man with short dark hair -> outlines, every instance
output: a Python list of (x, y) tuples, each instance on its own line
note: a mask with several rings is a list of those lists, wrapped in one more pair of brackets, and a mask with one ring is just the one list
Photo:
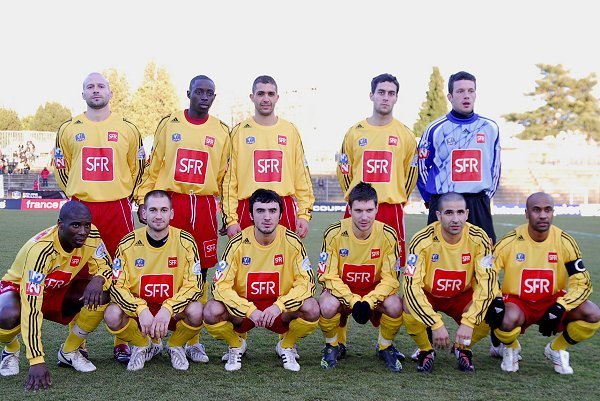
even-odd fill
[(498, 125), (492, 120), (474, 113), (474, 107), (476, 96), (476, 78), (471, 74), (461, 71), (449, 77), (448, 86), (448, 97), (453, 109), (445, 116), (431, 123), (422, 135), (418, 149), (418, 166), (419, 174), (417, 184), (422, 197), (429, 209), (428, 225), (436, 221), (437, 203), (440, 195), (449, 192), (461, 193), (465, 198), (469, 212), (469, 222), (483, 229), (494, 243), (496, 240), (492, 219), (490, 201), (497, 189), (500, 178), (500, 139)]
[(502, 288), (503, 302), (499, 309), (502, 313), (493, 316), (496, 337), (505, 344), (501, 369), (508, 372), (515, 372), (519, 370), (518, 337), (529, 325), (538, 324), (540, 333), (545, 336), (561, 333), (545, 346), (544, 355), (553, 362), (555, 372), (562, 374), (574, 374), (569, 362), (568, 348), (582, 341), (592, 338), (600, 326), (600, 308), (589, 300), (592, 289), (591, 278), (583, 263), (581, 251), (573, 237), (552, 224), (554, 215), (554, 201), (550, 195), (543, 193), (535, 193), (527, 198), (525, 215), (528, 222), (509, 232), (494, 246), (494, 262), (498, 270), (504, 269)]
[(319, 299), (321, 314), (319, 323), (326, 342), (321, 368), (330, 369), (336, 366), (338, 360), (346, 355), (346, 345), (339, 342), (338, 335), (342, 319), (345, 323), (350, 313), (358, 323), (363, 324), (370, 320), (375, 327), (379, 326), (379, 333), (377, 353), (392, 372), (400, 372), (402, 368), (398, 352), (394, 346), (393, 341), (402, 323), (402, 300), (398, 294), (400, 265), (397, 234), (393, 228), (375, 219), (378, 210), (377, 191), (370, 185), (360, 181), (349, 193), (350, 218), (346, 218), (331, 225), (325, 231), (318, 268), (318, 275), (323, 291)]
[(32, 238), (21, 248), (12, 265), (0, 282), (0, 343), (5, 344), (0, 363), (0, 376), (16, 375), (19, 371), (19, 344), (17, 336), (20, 332), (27, 352), (30, 367), (25, 390), (47, 389), (51, 384), (50, 376), (44, 357), (41, 333), (43, 318), (65, 325), (69, 324), (69, 335), (58, 351), (59, 364), (71, 367), (80, 372), (91, 372), (97, 368), (87, 359), (87, 350), (79, 348), (91, 332), (95, 330), (102, 320), (104, 311), (108, 303), (108, 289), (111, 277), (110, 260), (98, 231), (91, 223), (92, 217), (89, 208), (82, 203), (71, 201), (64, 204), (60, 211), (57, 225), (46, 229)]
[(306, 337), (316, 329), (319, 316), (319, 305), (313, 297), (316, 285), (312, 266), (299, 236), (279, 223), (282, 215), (282, 201), (280, 196), (272, 190), (258, 189), (250, 195), (249, 204), (254, 225), (245, 229), (230, 239), (215, 272), (212, 289), (213, 300), (208, 301), (204, 310), (204, 321), (207, 331), (215, 338), (227, 342), (229, 347), (226, 356), (225, 371), (233, 371), (241, 369), (242, 357), (246, 350), (246, 340), (240, 335), (255, 327), (262, 327), (279, 334), (280, 340), (276, 346), (276, 352), (281, 357), (285, 370), (300, 371), (296, 346), (297, 340)]
[(299, 132), (295, 125), (275, 115), (275, 106), (279, 98), (277, 83), (272, 77), (264, 75), (256, 78), (252, 86), (250, 97), (255, 107), (254, 116), (243, 121), (234, 127), (231, 134), (232, 147), (229, 156), (229, 166), (224, 178), (222, 188), (223, 196), (222, 200), (223, 224), (230, 239), (247, 227), (252, 226), (251, 213), (248, 201), (254, 191), (260, 188), (273, 190), (282, 197), (283, 204), (281, 224), (304, 238), (308, 233), (308, 223), (311, 218), (314, 197), (312, 183)]
[(199, 301), (203, 294), (203, 282), (197, 246), (191, 234), (169, 225), (174, 213), (170, 197), (167, 192), (160, 190), (152, 190), (145, 195), (141, 217), (146, 221), (146, 226), (138, 229), (127, 235), (121, 241), (113, 262), (111, 296), (112, 303), (106, 308), (105, 321), (110, 332), (133, 345), (127, 369), (133, 371), (142, 369), (145, 363), (163, 350), (162, 340), (170, 330), (174, 331), (167, 343), (167, 350), (170, 356), (172, 366), (178, 370), (187, 370), (189, 366), (186, 356), (184, 345), (199, 332), (203, 321), (202, 313), (203, 307)]
[[(482, 229), (466, 222), (469, 212), (464, 198), (461, 194), (450, 192), (440, 196), (436, 213), (438, 220), (416, 233), (410, 242), (408, 260), (404, 270), (404, 321), (407, 331), (419, 346), (417, 371), (427, 373), (432, 372), (435, 356), (434, 348), (447, 348), (451, 342), (440, 312), (450, 316), (459, 325), (452, 343), (459, 370), (472, 373), (475, 369), (472, 360), (472, 346), (489, 333), (489, 326), (483, 321), (494, 297), (499, 293), (497, 272), (493, 267), (490, 239)], [(432, 342), (428, 337), (427, 328), (431, 328)]]

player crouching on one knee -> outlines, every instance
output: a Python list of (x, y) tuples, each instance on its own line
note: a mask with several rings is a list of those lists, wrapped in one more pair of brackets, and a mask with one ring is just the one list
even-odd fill
[(198, 261), (198, 250), (192, 235), (169, 225), (170, 221), (173, 217), (171, 198), (164, 190), (154, 190), (147, 193), (144, 199), (142, 215), (148, 225), (128, 234), (120, 242), (113, 262), (111, 294), (111, 303), (107, 308), (104, 317), (108, 330), (119, 338), (128, 342), (133, 346), (127, 369), (133, 371), (142, 369), (144, 364), (163, 351), (162, 339), (166, 336), (169, 330), (173, 332), (166, 344), (173, 368), (186, 371), (190, 366), (183, 346), (200, 331), (203, 319), (203, 306), (198, 300), (203, 296), (202, 270)]
[(282, 200), (278, 194), (270, 190), (258, 189), (251, 195), (249, 202), (253, 225), (230, 238), (222, 258), (217, 266), (213, 280), (212, 291), (213, 299), (206, 304), (204, 312), (204, 321), (206, 329), (214, 338), (225, 341), (229, 347), (224, 359), (226, 371), (239, 370), (247, 345), (242, 335), (254, 327), (262, 327), (280, 334), (281, 339), (276, 346), (276, 352), (281, 358), (285, 369), (299, 372), (298, 355), (295, 345), (298, 339), (308, 336), (316, 328), (319, 315), (319, 305), (313, 297), (316, 286), (314, 272), (299, 236), (279, 223), (282, 213)]
[(324, 289), (319, 299), (321, 314), (319, 324), (326, 340), (321, 368), (330, 369), (336, 366), (338, 359), (344, 357), (346, 349), (345, 344), (347, 317), (351, 314), (358, 323), (364, 324), (370, 320), (379, 330), (377, 353), (392, 372), (399, 372), (403, 369), (400, 360), (404, 359), (394, 346), (393, 341), (402, 323), (402, 300), (397, 293), (400, 286), (399, 279), (399, 251), (396, 231), (391, 227), (374, 219), (377, 214), (377, 193), (371, 185), (361, 182), (352, 189), (349, 195), (350, 217), (330, 225), (325, 232), (318, 268), (319, 280)]
[[(433, 370), (435, 355), (433, 347), (446, 348), (450, 346), (450, 337), (442, 319), (440, 311), (453, 318), (459, 326), (455, 335), (452, 348), (456, 357), (459, 370), (472, 373), (475, 369), (473, 364), (471, 347), (488, 334), (490, 328), (483, 320), (495, 295), (499, 293), (497, 273), (493, 266), (490, 239), (481, 228), (466, 222), (469, 213), (464, 197), (460, 194), (451, 192), (440, 196), (436, 213), (438, 221), (429, 225), (414, 235), (409, 246), (409, 254), (404, 272), (404, 321), (407, 331), (419, 346), (417, 371), (427, 373)], [(427, 328), (431, 329), (432, 339), (428, 338)]]
[(586, 269), (581, 258), (581, 252), (574, 238), (552, 224), (554, 208), (554, 200), (546, 193), (535, 193), (527, 198), (525, 214), (528, 221), (507, 234), (497, 243), (494, 249), (495, 264), (498, 270), (504, 269), (502, 288), (503, 299), (498, 302), (497, 314), (494, 318), (494, 334), (505, 345), (501, 367), (502, 371), (513, 372), (519, 371), (518, 337), (529, 325), (538, 324), (540, 333), (545, 336), (549, 336), (561, 333), (545, 346), (544, 354), (553, 363), (555, 371), (560, 374), (572, 374), (567, 348), (592, 337), (600, 326), (600, 307), (588, 300), (593, 289), (589, 273)]
[(69, 323), (69, 334), (58, 353), (59, 366), (69, 366), (80, 372), (91, 372), (97, 368), (87, 359), (88, 352), (84, 342), (88, 335), (100, 324), (109, 299), (107, 290), (110, 283), (110, 258), (96, 228), (91, 223), (92, 217), (89, 208), (82, 203), (71, 201), (64, 204), (60, 211), (57, 225), (44, 230), (28, 241), (21, 249), (12, 265), (0, 283), (0, 342), (5, 344), (0, 363), (0, 376), (18, 375), (20, 347), (17, 335), (21, 333), (30, 367), (25, 389), (30, 390), (46, 389), (52, 384), (45, 360), (41, 337), (43, 318), (65, 325)]

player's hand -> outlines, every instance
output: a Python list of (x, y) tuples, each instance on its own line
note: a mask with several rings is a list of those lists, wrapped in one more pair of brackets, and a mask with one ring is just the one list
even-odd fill
[(32, 365), (29, 370), (28, 377), (24, 387), (25, 391), (32, 391), (36, 392), (40, 389), (48, 389), (52, 384), (48, 369), (46, 363), (39, 363), (41, 364)]
[(142, 334), (147, 335), (151, 335), (151, 329), (154, 318), (154, 317), (150, 311), (149, 308), (144, 308), (140, 313), (138, 317), (139, 324)]
[(242, 231), (240, 225), (238, 224), (234, 224), (228, 227), (227, 228), (227, 236), (230, 238)]
[(546, 336), (550, 336), (556, 334), (558, 330), (558, 325), (562, 320), (563, 316), (566, 311), (564, 307), (558, 303), (555, 303), (547, 310), (541, 319), (539, 323), (539, 331), (542, 335)]
[(448, 332), (444, 325), (439, 328), (432, 331), (433, 346), (436, 348), (448, 348), (450, 343), (449, 336)]
[(352, 309), (352, 315), (355, 321), (360, 324), (366, 324), (369, 320), (371, 316), (371, 309), (370, 304), (366, 301), (357, 301), (354, 305)]
[(470, 346), (472, 337), (473, 330), (474, 329), (462, 323), (457, 330), (455, 338), (455, 347), (459, 349), (464, 349)]
[(90, 281), (86, 287), (81, 298), (78, 300), (83, 301), (84, 305), (88, 307), (88, 309), (96, 309), (100, 305), (102, 300), (104, 279), (102, 276), (94, 276)]
[(171, 314), (169, 310), (165, 307), (161, 307), (160, 309), (154, 317), (151, 327), (151, 331), (150, 336), (156, 339), (160, 339), (166, 336), (168, 332), (168, 326), (171, 318)]
[(139, 205), (138, 208), (137, 213), (138, 219), (140, 223), (146, 225), (147, 223), (146, 219), (144, 219), (142, 213), (143, 205)]
[(261, 323), (261, 327), (263, 327), (268, 328), (272, 326), (275, 320), (281, 313), (281, 311), (277, 305), (273, 304), (264, 310), (262, 314)]
[(302, 218), (298, 218), (296, 222), (296, 234), (298, 234), (301, 238), (305, 238), (308, 233), (308, 222), (306, 219)]
[(500, 327), (502, 323), (505, 313), (505, 304), (502, 297), (496, 297), (491, 303), (488, 309), (485, 317), (485, 321), (492, 329)]
[(261, 327), (260, 324), (262, 317), (263, 312), (257, 309), (253, 311), (248, 318), (253, 322), (256, 327)]

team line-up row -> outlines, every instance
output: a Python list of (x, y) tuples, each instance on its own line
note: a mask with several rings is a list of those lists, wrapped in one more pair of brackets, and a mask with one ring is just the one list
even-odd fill
[[(448, 78), (448, 96), (453, 110), (429, 125), (417, 145), (412, 132), (392, 116), (400, 85), (392, 74), (382, 74), (372, 78), (369, 96), (373, 104), (372, 115), (350, 127), (343, 139), (336, 174), (349, 203), (352, 191), (367, 184), (378, 200), (360, 200), (361, 211), (353, 213), (350, 205), (344, 221), (327, 230), (317, 276), (325, 289), (318, 302), (311, 297), (316, 280), (299, 239), (306, 237), (314, 201), (312, 185), (297, 127), (274, 114), (279, 97), (275, 80), (266, 74), (255, 78), (250, 96), (255, 108), (254, 115), (231, 128), (208, 113), (216, 95), (214, 81), (201, 74), (192, 79), (188, 88), (189, 107), (166, 116), (158, 125), (148, 163), (136, 126), (110, 110), (111, 86), (101, 74), (91, 73), (84, 79), (82, 96), (88, 106), (85, 112), (66, 121), (58, 130), (54, 158), (57, 181), (70, 199), (87, 207), (91, 214), (91, 237), (104, 241), (106, 258), (114, 257), (112, 271), (86, 287), (86, 304), (107, 305), (109, 291), (117, 306), (107, 307), (105, 321), (115, 335), (115, 359), (139, 367), (140, 329), (143, 334), (164, 334), (167, 311), (174, 317), (185, 309), (185, 294), (172, 290), (166, 304), (160, 299), (173, 284), (168, 279), (139, 273), (155, 265), (149, 262), (162, 240), (134, 230), (130, 200), (139, 204), (138, 218), (149, 227), (147, 196), (157, 190), (167, 191), (173, 214), (169, 228), (181, 230), (178, 248), (197, 244), (196, 274), (216, 265), (213, 299), (207, 303), (208, 288), (199, 285), (203, 318), (178, 318), (175, 345), (203, 321), (210, 333), (225, 340), (233, 351), (226, 354), (228, 371), (239, 369), (245, 342), (233, 334), (253, 325), (286, 329), (278, 348), (287, 369), (298, 370), (294, 340), (313, 330), (319, 320), (327, 341), (322, 367), (332, 368), (345, 353), (345, 330), (341, 329), (350, 310), (362, 322), (367, 314), (380, 326), (379, 352), (389, 368), (398, 372), (400, 355), (390, 342), (401, 323), (417, 334), (419, 368), (430, 372), (433, 362), (432, 345), (446, 345), (450, 341), (435, 310), (455, 303), (435, 301), (474, 291), (454, 311), (439, 310), (454, 316), (465, 313), (455, 341), (461, 369), (473, 370), (469, 347), (481, 333), (486, 312), (507, 310), (502, 325), (491, 332), (495, 349), (504, 357), (503, 370), (518, 370), (516, 330), (547, 316), (566, 316), (580, 323), (567, 331), (566, 344), (581, 341), (580, 331), (592, 335), (600, 318), (596, 307), (589, 306), (589, 278), (579, 259), (579, 250), (570, 236), (550, 229), (551, 211), (544, 207), (545, 227), (552, 241), (519, 232), (516, 243), (533, 247), (520, 250), (513, 258), (526, 274), (523, 281), (503, 289), (505, 295), (515, 294), (543, 314), (537, 319), (525, 304), (501, 309), (494, 274), (491, 259), (490, 241), (496, 243), (489, 203), (498, 186), (501, 168), (498, 125), (474, 112), (476, 78), (463, 70)], [(26, 388), (44, 387), (48, 382), (39, 336), (43, 292), (76, 276), (46, 264), (60, 255), (48, 245), (43, 261), (18, 262), (10, 271), (21, 271), (2, 285), (17, 289), (31, 307), (29, 320), (16, 315), (0, 329), (0, 341), (7, 344), (2, 366), (14, 366), (19, 343), (15, 340), (19, 321), (31, 366)], [(293, 275), (261, 268), (286, 266), (291, 261), (283, 251), (270, 255), (271, 247), (257, 242), (257, 221), (249, 201), (258, 189), (272, 191), (281, 198), (279, 223), (277, 244), (284, 244), (302, 257)], [(460, 254), (461, 265), (455, 265), (456, 244), (444, 240), (442, 197), (446, 193), (460, 194), (462, 211), (449, 211), (449, 230), (480, 238), (489, 251), (479, 260), (475, 250)], [(418, 234), (406, 252), (403, 207), (416, 185), (429, 208), (428, 231)], [(383, 244), (362, 246), (374, 236), (360, 237), (374, 210), (373, 231), (390, 243), (393, 234), (397, 249), (383, 251)], [(552, 344), (547, 353), (563, 373), (570, 373), (565, 342)], [(137, 297), (119, 291), (119, 282), (126, 277), (140, 295), (150, 296), (159, 309), (142, 308)], [(61, 348), (63, 353), (79, 355), (77, 343), (92, 325), (76, 324), (77, 334)], [(208, 359), (194, 335), (184, 348), (192, 361)], [(149, 256), (129, 260), (139, 274), (128, 273), (120, 253), (148, 249)], [(375, 288), (397, 292), (399, 268), (404, 267), (404, 296), (383, 297)], [(216, 250), (219, 230), (230, 241), (219, 265)], [(545, 307), (538, 298), (558, 294), (568, 279), (569, 291), (561, 298)], [(535, 246), (536, 241), (552, 245), (543, 266)], [(174, 271), (184, 272), (182, 257), (170, 255), (167, 263)], [(395, 281), (379, 270), (384, 259), (394, 267)], [(250, 281), (233, 279), (234, 265), (248, 272)], [(16, 291), (5, 290), (0, 299), (17, 306)], [(297, 280), (306, 284), (287, 294), (283, 289)], [(217, 196), (221, 198), (222, 227), (217, 224)], [(428, 274), (417, 274), (420, 264), (433, 264)], [(454, 271), (471, 263), (477, 269), (472, 273)], [(571, 245), (577, 252), (564, 251), (556, 238)], [(489, 283), (485, 290), (475, 290), (472, 281)], [(220, 283), (232, 282), (234, 290), (223, 290)], [(334, 250), (326, 250), (327, 234), (336, 238), (329, 239)], [(269, 305), (273, 291), (282, 297)], [(217, 301), (218, 297), (236, 300), (233, 304)], [(127, 320), (136, 314), (140, 326)], [(100, 303), (100, 283), (106, 297)], [(431, 339), (420, 330), (429, 327)], [(373, 210), (361, 202), (376, 203)], [(122, 240), (131, 246), (121, 250)], [(476, 240), (463, 240), (475, 247)], [(239, 258), (237, 265), (226, 258)], [(337, 267), (339, 277), (330, 276)], [(80, 305), (72, 304), (76, 314)]]

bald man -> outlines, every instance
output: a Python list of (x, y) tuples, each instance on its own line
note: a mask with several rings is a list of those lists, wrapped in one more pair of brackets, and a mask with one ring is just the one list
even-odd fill
[[(113, 258), (119, 242), (123, 237), (135, 228), (129, 199), (141, 181), (145, 164), (145, 154), (140, 134), (135, 125), (124, 118), (111, 112), (110, 105), (112, 94), (109, 84), (103, 75), (93, 72), (84, 79), (82, 96), (88, 108), (84, 113), (70, 119), (61, 125), (57, 134), (55, 148), (55, 162), (57, 182), (70, 199), (84, 203), (90, 208), (92, 215), (92, 222), (98, 229), (109, 253)], [(114, 356), (120, 362), (125, 363), (129, 361), (130, 349), (121, 341), (115, 340)]]
[(0, 365), (0, 376), (16, 375), (19, 371), (20, 346), (17, 336), (20, 332), (30, 365), (29, 373), (25, 386), (26, 390), (46, 389), (52, 384), (45, 361), (41, 339), (42, 320), (46, 319), (62, 324), (70, 324), (69, 335), (58, 351), (58, 362), (81, 372), (90, 372), (96, 369), (79, 348), (86, 338), (100, 323), (109, 300), (108, 291), (112, 275), (109, 256), (97, 230), (91, 223), (92, 217), (89, 208), (82, 203), (69, 201), (61, 209), (57, 224), (37, 234), (22, 247), (10, 268), (0, 282), (0, 343), (4, 344)]
[(592, 291), (592, 284), (589, 273), (584, 266), (581, 252), (574, 238), (552, 224), (554, 209), (554, 201), (550, 195), (543, 193), (535, 193), (527, 198), (525, 215), (528, 222), (505, 235), (494, 248), (495, 269), (504, 269), (502, 289), (504, 307), (492, 308), (499, 314), (492, 314), (490, 322), (498, 339), (505, 344), (501, 369), (508, 372), (515, 372), (519, 369), (518, 346), (517, 337), (533, 324), (538, 324), (540, 333), (545, 336), (558, 335), (545, 347), (544, 355), (552, 361), (555, 371), (560, 374), (573, 374), (573, 370), (569, 363), (569, 354), (567, 348), (592, 337), (600, 326), (600, 308), (588, 299)]

